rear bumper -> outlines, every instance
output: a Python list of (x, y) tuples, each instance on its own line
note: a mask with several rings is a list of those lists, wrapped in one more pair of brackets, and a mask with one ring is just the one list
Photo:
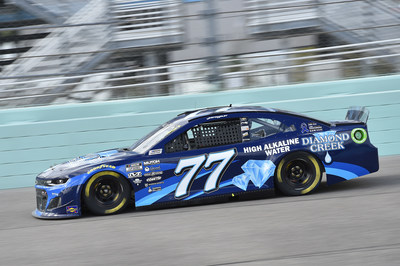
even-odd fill
[(330, 185), (343, 181), (348, 180), (376, 172), (379, 170), (379, 166), (378, 149), (371, 144), (360, 151), (354, 152), (349, 156), (344, 159), (337, 162), (333, 162), (329, 164), (324, 163), (324, 167), (326, 172), (327, 178), (327, 184)]

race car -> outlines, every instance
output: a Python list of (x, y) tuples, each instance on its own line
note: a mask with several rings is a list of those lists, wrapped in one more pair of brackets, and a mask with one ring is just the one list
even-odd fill
[(317, 189), (325, 171), (328, 185), (378, 171), (378, 150), (370, 142), (367, 129), (368, 110), (361, 107), (350, 108), (344, 121), (325, 122), (296, 113), (275, 109), (252, 106), (234, 107), (233, 106), (200, 109), (183, 113), (162, 125), (138, 141), (131, 147), (104, 151), (79, 157), (64, 163), (52, 167), (39, 174), (36, 178), (37, 209), (32, 212), (33, 216), (40, 218), (64, 218), (81, 216), (85, 209), (96, 215), (105, 215), (119, 213), (131, 203), (135, 208), (221, 197), (274, 189), (284, 194), (293, 196), (309, 194)]

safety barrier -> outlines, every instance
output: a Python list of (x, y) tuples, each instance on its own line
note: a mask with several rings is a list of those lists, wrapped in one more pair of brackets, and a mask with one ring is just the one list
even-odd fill
[(53, 106), (0, 110), (0, 189), (33, 186), (36, 175), (50, 166), (73, 158), (77, 156), (106, 149), (129, 146), (136, 140), (160, 124), (184, 111), (203, 107), (229, 105), (257, 105), (285, 109), (306, 114), (313, 117), (325, 120), (343, 119), (349, 106), (359, 105), (366, 106), (371, 112), (368, 124), (372, 142), (378, 147), (380, 155), (399, 154), (400, 148), (400, 75), (326, 82), (313, 83), (231, 91), (177, 96), (160, 97), (79, 104), (55, 105)]

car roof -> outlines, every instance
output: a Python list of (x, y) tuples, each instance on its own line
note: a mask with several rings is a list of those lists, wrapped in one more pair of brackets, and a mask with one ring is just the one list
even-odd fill
[(202, 117), (209, 116), (224, 114), (234, 113), (251, 112), (276, 112), (276, 109), (269, 108), (265, 108), (260, 106), (233, 106), (229, 105), (231, 106), (222, 106), (206, 108), (197, 109), (185, 112), (178, 115), (179, 116), (183, 116), (190, 117), (190, 120), (195, 119)]
[(189, 121), (200, 118), (205, 117), (214, 116), (233, 113), (245, 113), (252, 112), (273, 113), (277, 113), (295, 116), (306, 119), (310, 119), (324, 124), (329, 125), (329, 123), (297, 113), (279, 109), (271, 108), (267, 108), (259, 106), (235, 106), (229, 105), (231, 106), (222, 106), (198, 109), (185, 112), (178, 115), (178, 117), (186, 118)]

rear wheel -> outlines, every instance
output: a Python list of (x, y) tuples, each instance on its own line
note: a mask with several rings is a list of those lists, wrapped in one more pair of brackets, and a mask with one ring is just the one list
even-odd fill
[(84, 191), (83, 198), (85, 206), (89, 209), (89, 211), (95, 214), (102, 215), (113, 214), (117, 213), (121, 211), (128, 205), (130, 197), (131, 188), (127, 180), (123, 177), (117, 173), (110, 171), (104, 171), (96, 174), (91, 177), (85, 186)]
[(303, 152), (297, 152), (288, 155), (282, 159), (278, 165), (276, 172), (276, 176), (275, 181), (277, 188), (283, 193), (287, 195), (302, 195), (310, 193), (314, 191), (319, 185), (321, 181), (322, 177), (322, 171), (319, 163), (315, 157), (310, 154)]

